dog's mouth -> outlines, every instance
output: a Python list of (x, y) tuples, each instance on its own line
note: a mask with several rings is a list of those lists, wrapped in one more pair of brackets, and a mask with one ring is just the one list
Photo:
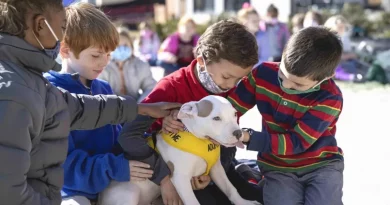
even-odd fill
[(217, 140), (207, 136), (206, 138), (213, 142), (215, 144), (221, 145), (225, 147), (234, 147), (245, 148), (244, 143), (243, 145), (242, 141), (238, 140), (236, 142), (228, 143), (223, 143)]

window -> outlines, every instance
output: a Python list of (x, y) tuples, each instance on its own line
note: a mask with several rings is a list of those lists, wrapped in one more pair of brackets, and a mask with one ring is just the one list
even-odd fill
[(214, 11), (214, 0), (194, 0), (194, 11), (196, 12), (213, 11)]
[(225, 10), (226, 11), (236, 11), (240, 10), (245, 2), (248, 2), (249, 4), (249, 0), (224, 0), (225, 2), (225, 6), (224, 4)]

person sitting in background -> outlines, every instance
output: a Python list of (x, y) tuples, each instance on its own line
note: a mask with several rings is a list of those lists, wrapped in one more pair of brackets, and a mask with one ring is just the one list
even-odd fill
[(134, 42), (134, 45), (135, 55), (144, 61), (149, 63), (150, 66), (156, 66), (157, 59), (157, 55), (160, 45), (160, 40), (158, 34), (154, 31), (153, 30), (151, 25), (147, 22), (141, 22), (139, 26), (139, 30), (140, 34), (139, 38)]
[(344, 17), (340, 15), (336, 15), (331, 17), (325, 22), (324, 26), (330, 29), (338, 34), (343, 45), (343, 52), (339, 66), (337, 68), (335, 78), (339, 80), (350, 81), (358, 81), (362, 80), (362, 75), (358, 71), (358, 67), (359, 65), (357, 61), (357, 56), (352, 50), (350, 33), (349, 31), (350, 25), (348, 21)]
[(178, 30), (174, 33), (167, 37), (161, 46), (158, 55), (158, 60), (157, 65), (164, 69), (164, 76), (165, 76), (179, 69), (179, 68), (188, 66), (195, 58), (193, 51), (197, 44), (199, 36), (196, 32), (196, 24), (192, 18), (188, 17), (182, 17), (178, 24)]
[[(152, 75), (150, 67), (148, 64), (137, 57), (133, 55), (133, 48), (131, 38), (129, 35), (129, 31), (125, 28), (121, 27), (117, 29), (119, 33), (119, 45), (111, 54), (111, 60), (103, 71), (98, 78), (107, 81), (111, 86), (115, 94), (120, 95), (125, 95), (130, 96), (139, 101), (142, 101), (144, 97), (148, 95), (151, 90), (153, 89), (156, 84), (156, 82)], [(141, 90), (142, 91), (142, 95), (138, 92)]]
[(323, 18), (321, 14), (315, 11), (308, 11), (305, 15), (305, 17), (303, 23), (303, 27), (306, 28), (312, 26), (319, 26), (323, 24)]
[(292, 33), (296, 33), (297, 32), (303, 28), (303, 24), (305, 16), (305, 14), (303, 13), (298, 13), (294, 15), (291, 21), (292, 23)]
[(260, 31), (258, 34), (258, 39), (260, 39), (260, 45), (263, 45), (259, 52), (261, 52), (260, 57), (260, 61), (267, 61), (280, 62), (283, 50), (290, 36), (290, 33), (286, 24), (283, 23), (278, 20), (278, 10), (272, 3), (267, 9), (267, 15), (265, 21), (260, 22)]

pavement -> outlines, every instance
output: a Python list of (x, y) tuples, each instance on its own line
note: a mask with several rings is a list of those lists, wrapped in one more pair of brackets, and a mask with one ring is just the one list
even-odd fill
[[(385, 129), (390, 128), (390, 88), (380, 88), (356, 90), (349, 86), (344, 86), (340, 86), (344, 96), (344, 103), (343, 110), (337, 125), (337, 132), (336, 136), (339, 146), (343, 149), (345, 159), (344, 182), (344, 193), (343, 202), (347, 205), (390, 205), (390, 164), (390, 131)], [(240, 120), (241, 127), (250, 127), (256, 130), (261, 130), (261, 117), (255, 108), (246, 113)], [(237, 159), (255, 159), (257, 153), (240, 149), (237, 154)], [(152, 70), (153, 75), (158, 81), (162, 76), (162, 70), (155, 66)]]

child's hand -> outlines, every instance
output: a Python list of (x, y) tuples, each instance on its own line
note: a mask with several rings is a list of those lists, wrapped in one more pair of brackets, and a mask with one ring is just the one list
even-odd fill
[(143, 181), (152, 177), (153, 173), (152, 169), (151, 171), (150, 169), (150, 165), (142, 162), (136, 161), (129, 161), (130, 173), (130, 180), (133, 181)]
[(242, 142), (249, 142), (250, 138), (250, 136), (249, 132), (242, 130), (243, 135), (243, 139)]
[(195, 190), (201, 190), (207, 187), (211, 180), (210, 176), (206, 175), (205, 176), (193, 177), (191, 180), (192, 189)]
[(163, 120), (162, 124), (162, 128), (163, 132), (168, 133), (172, 133), (176, 134), (177, 132), (182, 131), (184, 130), (184, 126), (179, 120), (178, 122), (177, 116), (179, 111), (177, 110), (172, 110), (170, 114), (171, 115), (166, 116)]
[(154, 118), (161, 118), (169, 115), (170, 114), (170, 110), (173, 109), (181, 107), (181, 104), (179, 103), (165, 102), (160, 102), (158, 103), (142, 103), (138, 104), (138, 113), (142, 115), (146, 115), (150, 116)]

